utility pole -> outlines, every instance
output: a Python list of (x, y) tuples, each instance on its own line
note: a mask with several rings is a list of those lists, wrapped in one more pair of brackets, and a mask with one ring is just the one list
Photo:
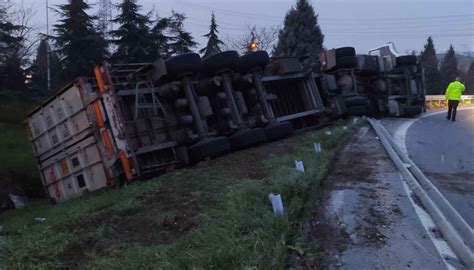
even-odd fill
[(48, 0), (46, 0), (46, 50), (47, 78), (47, 89), (48, 93), (51, 93), (51, 79), (50, 68), (49, 41), (49, 9)]

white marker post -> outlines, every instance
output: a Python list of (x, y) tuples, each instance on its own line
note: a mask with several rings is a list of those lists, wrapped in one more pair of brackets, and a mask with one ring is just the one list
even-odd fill
[(321, 143), (314, 143), (314, 149), (315, 153), (320, 153), (322, 152)]
[(304, 166), (303, 161), (301, 161), (295, 160), (295, 167), (298, 172), (300, 172), (304, 173), (305, 171), (305, 170)]
[(280, 194), (276, 194), (270, 193), (268, 197), (272, 205), (273, 211), (275, 214), (280, 216), (284, 214), (284, 209), (282, 200)]

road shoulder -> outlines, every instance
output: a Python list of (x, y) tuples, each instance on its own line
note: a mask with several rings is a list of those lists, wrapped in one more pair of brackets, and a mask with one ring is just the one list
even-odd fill
[(367, 132), (357, 132), (340, 153), (322, 187), (313, 205), (319, 205), (313, 212), (312, 216), (305, 225), (306, 237), (310, 239), (319, 255), (304, 261), (307, 268), (330, 269), (446, 269), (446, 265), (419, 219), (402, 184), (398, 172), (381, 145), (373, 131)]

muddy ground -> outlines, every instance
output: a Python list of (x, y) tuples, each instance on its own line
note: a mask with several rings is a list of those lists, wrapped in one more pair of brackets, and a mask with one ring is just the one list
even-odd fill
[(317, 256), (306, 256), (302, 265), (308, 269), (445, 269), (445, 264), (435, 248), (427, 232), (422, 226), (404, 189), (398, 172), (373, 131), (363, 126), (341, 151), (319, 193), (314, 195), (313, 203), (315, 207), (312, 217), (308, 219), (304, 226), (306, 237), (314, 246), (317, 251)]

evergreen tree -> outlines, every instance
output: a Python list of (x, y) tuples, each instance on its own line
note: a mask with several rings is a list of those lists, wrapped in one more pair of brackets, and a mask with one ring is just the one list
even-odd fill
[(284, 26), (282, 30), (280, 30), (278, 43), (274, 48), (273, 54), (276, 56), (298, 56), (309, 55), (311, 60), (315, 60), (323, 49), (324, 36), (322, 33), (317, 21), (317, 17), (311, 4), (306, 0), (297, 0), (296, 7), (291, 9), (286, 15), (284, 22)]
[(471, 62), (470, 66), (466, 74), (465, 78), (465, 82), (466, 90), (465, 94), (473, 95), (474, 93), (474, 62)]
[(175, 55), (180, 54), (191, 52), (191, 48), (195, 48), (197, 44), (194, 40), (190, 33), (184, 30), (184, 21), (187, 17), (182, 13), (178, 13), (173, 10), (170, 20), (170, 25), (171, 43), (169, 44), (170, 50), (171, 55)]
[(210, 55), (216, 54), (221, 52), (220, 45), (224, 45), (224, 43), (220, 40), (219, 39), (217, 34), (219, 33), (218, 28), (217, 30), (218, 25), (216, 23), (215, 17), (214, 13), (212, 13), (210, 29), (210, 32), (207, 34), (203, 36), (207, 38), (208, 38), (207, 46), (199, 51), (202, 54), (204, 54), (203, 57), (212, 56)]
[(442, 79), (442, 91), (444, 94), (444, 91), (450, 83), (454, 81), (455, 79), (459, 74), (458, 70), (457, 68), (458, 64), (454, 49), (452, 45), (450, 45), (450, 47), (443, 60), (441, 64), (440, 70)]
[(15, 34), (22, 29), (23, 26), (16, 24), (9, 19), (7, 7), (0, 3), (0, 90), (23, 90), (26, 88), (24, 71), (22, 67), (24, 63), (24, 59), (22, 59), (21, 54), (23, 47), (24, 38)]
[(119, 28), (111, 32), (111, 35), (116, 38), (113, 42), (118, 48), (112, 56), (112, 58), (115, 62), (128, 63), (149, 61), (149, 54), (153, 44), (150, 35), (149, 25), (151, 22), (148, 16), (139, 13), (140, 7), (136, 2), (136, 0), (124, 0), (118, 7), (121, 13), (112, 22), (119, 24)]
[(424, 70), (425, 82), (426, 94), (432, 95), (441, 94), (442, 89), (441, 84), (440, 72), (438, 68), (438, 60), (436, 56), (436, 53), (433, 41), (431, 37), (429, 37), (424, 47), (424, 50), (421, 52), (420, 61)]
[(159, 57), (163, 57), (166, 58), (170, 56), (170, 48), (169, 44), (172, 38), (166, 34), (170, 26), (170, 18), (158, 18), (155, 25), (151, 30), (150, 36), (153, 43), (150, 53), (150, 58), (155, 59)]
[(47, 54), (49, 50), (49, 58), (51, 91), (53, 92), (58, 89), (62, 85), (59, 85), (59, 75), (61, 71), (60, 62), (59, 58), (55, 52), (51, 52), (51, 51), (45, 38), (39, 44), (35, 60), (30, 68), (30, 71), (32, 75), (31, 82), (31, 90), (35, 93), (39, 95), (44, 95), (51, 94), (48, 92), (47, 79)]
[(91, 7), (83, 0), (70, 0), (68, 4), (59, 5), (57, 11), (62, 18), (58, 24), (54, 25), (57, 36), (54, 38), (56, 42), (56, 46), (60, 55), (62, 68), (61, 78), (63, 82), (69, 81), (78, 76), (89, 76), (93, 74), (93, 69), (94, 65), (99, 64), (107, 57), (107, 45), (103, 36), (94, 27), (94, 23), (95, 17), (89, 15), (85, 12)]

